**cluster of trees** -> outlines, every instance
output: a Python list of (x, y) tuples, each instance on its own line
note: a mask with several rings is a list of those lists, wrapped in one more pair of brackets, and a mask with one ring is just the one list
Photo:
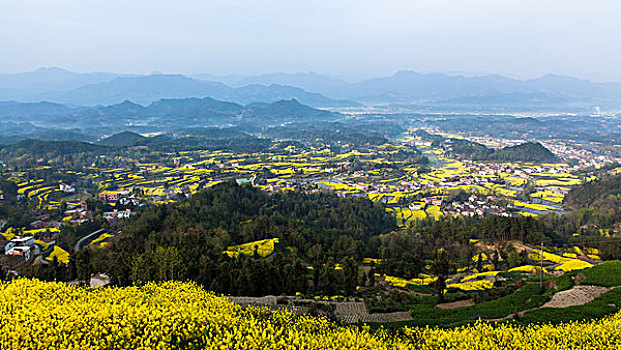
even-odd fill
[(547, 226), (553, 227), (562, 235), (571, 235), (572, 233), (593, 234), (599, 235), (601, 229), (608, 232), (618, 232), (621, 228), (621, 175), (609, 176), (604, 175), (599, 179), (583, 183), (573, 188), (567, 195), (564, 200), (564, 205), (574, 209), (565, 213), (561, 216), (551, 215), (547, 215), (539, 219)]
[[(360, 284), (374, 285), (374, 272), (410, 278), (430, 269), (439, 278), (435, 287), (439, 291), (444, 289), (445, 278), (458, 267), (470, 266), (481, 270), (480, 248), (472, 244), (471, 239), (482, 239), (495, 248), (488, 251), (488, 262), (499, 268), (509, 268), (530, 262), (528, 256), (515, 250), (508, 241), (552, 245), (574, 244), (571, 233), (586, 224), (619, 223), (619, 176), (606, 178), (576, 187), (567, 197), (568, 203), (583, 206), (562, 216), (552, 214), (536, 218), (490, 216), (484, 217), (449, 217), (421, 220), (408, 230), (396, 231), (395, 219), (381, 205), (360, 197), (341, 198), (329, 191), (313, 193), (297, 192), (268, 194), (248, 185), (239, 185), (233, 181), (222, 183), (172, 205), (162, 205), (149, 208), (123, 228), (123, 233), (102, 249), (85, 249), (73, 254), (69, 267), (56, 264), (38, 268), (32, 273), (43, 278), (89, 278), (91, 272), (107, 272), (115, 284), (122, 285), (175, 279), (195, 281), (216, 292), (237, 295), (291, 294), (297, 292), (305, 292), (330, 295), (339, 294), (352, 295)], [(281, 239), (274, 253), (267, 257), (241, 255), (233, 259), (222, 253), (229, 245), (277, 237)], [(606, 258), (620, 258), (621, 243), (612, 239), (599, 247)], [(359, 264), (363, 257), (380, 258), (384, 261), (360, 276)], [(65, 236), (78, 237), (81, 232), (71, 232)], [(598, 210), (602, 207), (607, 208), (602, 215)], [(593, 241), (588, 246), (597, 246), (599, 242)]]
[(0, 180), (0, 190), (4, 196), (4, 200), (0, 201), (0, 231), (5, 227), (22, 227), (26, 226), (33, 221), (31, 217), (18, 202), (16, 198), (17, 196), (17, 187), (14, 182), (6, 180)]
[(507, 147), (497, 150), (490, 149), (483, 145), (478, 143), (459, 139), (450, 139), (445, 142), (445, 147), (449, 147), (450, 151), (454, 154), (466, 158), (481, 161), (516, 162), (556, 163), (560, 160), (549, 150), (537, 142), (529, 142), (515, 146)]
[[(359, 283), (373, 285), (375, 272), (412, 278), (424, 271), (426, 265), (438, 260), (437, 251), (446, 252), (438, 269), (447, 270), (445, 260), (449, 259), (451, 267), (471, 265), (477, 251), (468, 240), (479, 237), (494, 242), (518, 240), (530, 243), (549, 242), (555, 239), (555, 232), (545, 227), (542, 222), (531, 218), (509, 218), (493, 216), (484, 218), (444, 218), (440, 220), (424, 220), (408, 231), (397, 232), (394, 219), (381, 205), (359, 197), (342, 198), (329, 191), (310, 194), (302, 192), (280, 193), (269, 195), (249, 185), (239, 185), (232, 181), (219, 184), (177, 204), (151, 207), (123, 228), (124, 233), (103, 249), (92, 250), (87, 257), (76, 256), (77, 270), (106, 271), (114, 283), (120, 285), (172, 279), (193, 280), (216, 292), (239, 295), (258, 295), (308, 292), (328, 294), (352, 294)], [(273, 254), (265, 258), (256, 255), (231, 258), (222, 253), (231, 245), (265, 239), (279, 237), (280, 243)], [(369, 274), (359, 275), (359, 264), (363, 257), (380, 257), (386, 262), (372, 268)], [(501, 257), (515, 266), (524, 260), (506, 248), (495, 257), (496, 263)]]
[(529, 142), (522, 144), (504, 148), (494, 151), (488, 156), (488, 160), (492, 160), (502, 162), (512, 162), (519, 161), (545, 163), (556, 163), (561, 160), (553, 154), (553, 153), (538, 142)]
[[(604, 175), (597, 179), (574, 187), (565, 198), (565, 204), (576, 209), (559, 218), (557, 225), (564, 232), (571, 232), (592, 233), (599, 239), (601, 256), (606, 259), (621, 259), (621, 240), (615, 238), (602, 240), (600, 236), (600, 230), (610, 234), (618, 233), (621, 229), (621, 175)], [(590, 240), (589, 237), (578, 239)], [(605, 167), (601, 172), (608, 171)]]
[(599, 206), (606, 206), (619, 208), (619, 202), (617, 202), (621, 196), (621, 175), (617, 175), (613, 176), (605, 176), (595, 180), (583, 183), (580, 185), (573, 188), (568, 194), (565, 199), (566, 204), (575, 208), (579, 208)]
[[(341, 198), (330, 192), (307, 193), (294, 192), (269, 195), (249, 185), (240, 185), (232, 181), (222, 183), (173, 205), (153, 206), (122, 229), (124, 233), (105, 248), (93, 250), (86, 263), (92, 271), (106, 271), (111, 277), (114, 284), (127, 285), (153, 280), (166, 280), (170, 279), (193, 280), (217, 292), (240, 295), (261, 295), (311, 291), (325, 294), (353, 293), (358, 282), (358, 264), (368, 252), (367, 245), (370, 239), (396, 229), (394, 217), (384, 211), (383, 207), (364, 198)], [(279, 236), (280, 242), (275, 253), (266, 258), (241, 256), (232, 259), (222, 253), (231, 245), (265, 239)], [(315, 268), (309, 271), (308, 264)], [(336, 268), (338, 262), (343, 268)]]
[[(134, 163), (128, 163), (126, 159), (140, 159), (146, 161), (162, 161), (165, 153), (198, 150), (225, 150), (240, 153), (252, 153), (266, 151), (277, 153), (286, 153), (282, 150), (291, 142), (274, 143), (271, 139), (257, 137), (241, 132), (236, 129), (198, 128), (181, 130), (153, 137), (146, 137), (130, 132), (116, 134), (95, 144), (81, 141), (54, 141), (28, 140), (5, 146), (0, 146), (0, 160), (13, 166), (12, 170), (31, 169), (42, 162), (49, 163), (56, 171), (60, 168), (79, 169), (84, 169), (88, 167), (94, 162), (100, 167), (131, 167)], [(141, 150), (134, 146), (144, 146)]]
[[(370, 146), (382, 145), (388, 142), (386, 137), (386, 133), (391, 134), (395, 131), (393, 129), (383, 130), (365, 125), (358, 125), (338, 123), (331, 123), (326, 125), (314, 125), (309, 124), (289, 126), (271, 127), (264, 130), (263, 134), (275, 138), (296, 140), (308, 143), (315, 144), (318, 142), (329, 145), (338, 146), (348, 145), (355, 148), (364, 149)], [(379, 130), (385, 132), (384, 134), (377, 131)]]
[(532, 244), (557, 242), (561, 239), (556, 234), (554, 230), (546, 227), (538, 220), (531, 218), (489, 216), (484, 218), (468, 217), (444, 217), (439, 220), (429, 219), (418, 221), (412, 229), (371, 238), (369, 242), (369, 252), (385, 260), (381, 265), (377, 266), (377, 272), (409, 278), (416, 277), (426, 266), (436, 260), (436, 252), (443, 251), (447, 253), (452, 267), (477, 267), (472, 258), (479, 253), (480, 248), (474, 246), (469, 240), (474, 239), (483, 239), (490, 244), (496, 246), (496, 251), (491, 254), (491, 263), (502, 261), (508, 267), (518, 266), (529, 258), (525, 255), (518, 255), (507, 242), (513, 240)]

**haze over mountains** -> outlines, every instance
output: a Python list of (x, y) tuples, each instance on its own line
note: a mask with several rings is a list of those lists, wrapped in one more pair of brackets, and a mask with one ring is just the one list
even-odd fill
[[(494, 121), (490, 114), (509, 115), (513, 112), (534, 111), (541, 113), (575, 113), (579, 116), (592, 114), (597, 108), (613, 112), (621, 108), (621, 83), (598, 83), (567, 77), (550, 75), (534, 80), (523, 81), (493, 75), (478, 77), (451, 76), (442, 74), (422, 74), (404, 70), (391, 76), (351, 83), (314, 73), (276, 73), (253, 76), (232, 76), (220, 77), (202, 74), (190, 77), (178, 74), (127, 75), (111, 73), (76, 73), (57, 68), (43, 68), (32, 72), (0, 75), (0, 144), (8, 144), (27, 139), (92, 141), (123, 131), (142, 133), (167, 132), (189, 127), (238, 127), (247, 132), (260, 133), (270, 126), (305, 125), (316, 123), (370, 120), (381, 123), (391, 122), (406, 127), (420, 127), (426, 111), (433, 110), (438, 117), (457, 114), (476, 115), (480, 112), (489, 112), (478, 124), (481, 128)], [(577, 133), (596, 130), (615, 135), (614, 127), (610, 130), (595, 127), (583, 119), (567, 121)], [(534, 129), (551, 134), (554, 128), (543, 128), (541, 122), (539, 127), (527, 128), (516, 134), (512, 126), (507, 135), (529, 139)], [(441, 118), (432, 123), (448, 123), (454, 129), (460, 126), (459, 119)], [(517, 123), (525, 128), (529, 121), (523, 118), (507, 120), (501, 118), (500, 123)], [(385, 107), (388, 114), (378, 114), (365, 107)], [(351, 108), (372, 113), (351, 113)], [(551, 123), (567, 122), (560, 119)]]
[(77, 106), (87, 106), (116, 104), (128, 100), (145, 106), (162, 98), (208, 97), (245, 105), (255, 102), (269, 103), (281, 100), (296, 99), (301, 103), (320, 108), (360, 107), (364, 105), (409, 105), (439, 107), (443, 106), (471, 108), (475, 107), (524, 108), (530, 107), (556, 109), (591, 109), (596, 106), (615, 109), (621, 106), (621, 83), (599, 83), (563, 76), (549, 75), (536, 79), (524, 81), (493, 75), (475, 77), (453, 76), (442, 74), (423, 74), (410, 71), (401, 71), (389, 77), (381, 77), (350, 83), (314, 73), (275, 73), (253, 76), (230, 76), (220, 77), (201, 73), (190, 77), (178, 74), (128, 75), (109, 73), (75, 73), (57, 68), (43, 68), (32, 72), (11, 74), (0, 74), (0, 101), (38, 102), (47, 101)]
[(337, 101), (315, 93), (310, 93), (294, 87), (275, 85), (268, 86), (252, 85), (236, 88), (228, 86), (220, 82), (199, 80), (180, 75), (155, 74), (143, 76), (131, 76), (108, 73), (97, 73), (79, 74), (56, 68), (44, 68), (30, 73), (4, 74), (0, 75), (0, 101), (38, 102), (45, 101), (81, 106), (109, 105), (128, 100), (139, 104), (146, 105), (163, 98), (210, 97), (217, 99), (244, 104), (255, 102), (271, 102), (296, 98), (303, 103), (319, 107), (346, 107), (359, 106), (359, 104), (351, 101)]
[(258, 130), (266, 126), (294, 123), (312, 123), (336, 121), (345, 118), (342, 114), (314, 108), (302, 104), (296, 100), (282, 100), (271, 103), (253, 103), (245, 106), (231, 102), (225, 102), (206, 97), (202, 98), (162, 99), (145, 106), (140, 105), (127, 100), (118, 104), (105, 106), (83, 107), (74, 107), (48, 102), (27, 103), (13, 102), (0, 102), (0, 144), (14, 143), (25, 139), (58, 140), (93, 141), (102, 136), (117, 133), (123, 130), (129, 130), (146, 133), (168, 131), (191, 127), (218, 127), (237, 126), (250, 130)]

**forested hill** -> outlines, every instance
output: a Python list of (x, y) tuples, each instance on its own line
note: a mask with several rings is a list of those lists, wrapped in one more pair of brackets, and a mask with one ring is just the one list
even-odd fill
[(528, 142), (526, 143), (501, 149), (494, 152), (488, 157), (492, 160), (503, 161), (521, 161), (526, 162), (549, 163), (554, 163), (559, 162), (559, 159), (550, 151), (538, 142)]
[(103, 152), (110, 149), (107, 147), (84, 142), (64, 141), (25, 140), (14, 144), (0, 147), (0, 154), (11, 154), (17, 156), (27, 154), (32, 157), (46, 156), (53, 157), (64, 154), (75, 154), (85, 152)]
[[(350, 279), (337, 277), (339, 271), (334, 269), (334, 262), (340, 262), (344, 268), (356, 271), (370, 238), (396, 229), (395, 219), (381, 205), (359, 197), (341, 198), (330, 192), (307, 194), (303, 192), (278, 193), (271, 195), (249, 185), (239, 185), (232, 181), (216, 185), (176, 204), (151, 207), (122, 230), (124, 234), (105, 248), (94, 253), (104, 255), (91, 260), (97, 269), (109, 273), (115, 284), (129, 285), (143, 281), (167, 279), (193, 280), (217, 292), (241, 295), (261, 295), (302, 292), (310, 288), (307, 266), (315, 266), (315, 287), (327, 293), (355, 289), (356, 272), (351, 274)], [(280, 238), (275, 254), (259, 259), (242, 255), (238, 258), (230, 258), (222, 253), (230, 246), (270, 238)]]
[(565, 198), (565, 204), (575, 208), (581, 208), (592, 207), (617, 209), (621, 208), (621, 175), (616, 175), (612, 176), (607, 176), (588, 182), (582, 184), (573, 188), (572, 189)]
[(447, 142), (451, 145), (452, 153), (470, 159), (482, 161), (515, 162), (550, 163), (556, 163), (560, 161), (553, 153), (538, 142), (529, 142), (514, 146), (504, 148), (496, 150), (490, 149), (481, 144), (464, 140), (452, 139)]
[[(321, 192), (310, 194), (298, 191), (270, 195), (254, 187), (246, 185), (242, 186), (230, 181), (215, 186), (208, 190), (200, 192), (178, 204), (166, 206), (158, 206), (148, 210), (126, 230), (144, 238), (154, 231), (167, 235), (177, 231), (186, 231), (191, 227), (201, 227), (226, 230), (232, 241), (238, 243), (276, 237), (280, 237), (294, 242), (292, 235), (299, 234), (306, 235), (305, 242), (298, 247), (304, 253), (312, 244), (346, 235), (356, 239), (366, 239), (395, 228), (392, 216), (386, 214), (382, 206), (374, 203), (366, 198), (341, 198), (330, 192)], [(318, 238), (323, 235), (327, 237)]]
[(99, 141), (99, 144), (107, 146), (132, 146), (142, 141), (146, 140), (146, 137), (133, 132), (125, 131), (111, 136), (103, 139), (104, 140)]
[[(604, 176), (599, 179), (584, 183), (573, 188), (566, 196), (564, 200), (564, 204), (575, 209), (565, 214), (561, 218), (565, 225), (574, 225), (574, 230), (578, 231), (585, 229), (597, 232), (602, 235), (613, 235), (621, 229), (621, 175), (615, 175), (613, 176)], [(601, 255), (606, 259), (621, 259), (621, 241), (615, 240), (610, 240), (601, 246)]]

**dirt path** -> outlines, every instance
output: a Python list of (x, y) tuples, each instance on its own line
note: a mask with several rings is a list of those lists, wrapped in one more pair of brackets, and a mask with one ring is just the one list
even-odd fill
[(516, 316), (522, 316), (529, 311), (541, 308), (565, 308), (573, 306), (578, 306), (587, 304), (591, 302), (596, 298), (615, 288), (610, 288), (594, 286), (580, 286), (580, 285), (568, 290), (555, 293), (550, 301), (539, 307), (520, 311), (516, 313), (510, 314), (504, 317), (493, 319), (485, 319), (485, 321), (494, 322), (502, 321), (514, 318)]
[(473, 306), (476, 305), (472, 299), (468, 299), (466, 300), (461, 300), (453, 302), (438, 304), (434, 307), (441, 309), (454, 309), (456, 308)]
[(568, 290), (555, 293), (550, 301), (543, 305), (542, 308), (563, 308), (582, 305), (589, 303), (601, 295), (609, 291), (611, 288), (592, 286), (584, 286), (580, 285)]

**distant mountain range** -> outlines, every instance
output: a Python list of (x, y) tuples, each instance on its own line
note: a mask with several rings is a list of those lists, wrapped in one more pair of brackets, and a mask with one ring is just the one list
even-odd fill
[(476, 107), (516, 107), (591, 108), (595, 106), (621, 106), (621, 83), (596, 83), (586, 80), (556, 75), (547, 75), (538, 79), (520, 80), (494, 75), (470, 77), (441, 74), (424, 74), (411, 71), (401, 71), (391, 76), (375, 78), (351, 83), (314, 73), (273, 73), (254, 76), (218, 76), (206, 74), (187, 76), (176, 74), (126, 75), (111, 73), (74, 73), (58, 68), (43, 68), (32, 72), (9, 74), (0, 74), (0, 101), (38, 102), (47, 101), (76, 106), (112, 105), (127, 100), (146, 105), (161, 99), (196, 97), (207, 97), (245, 105), (256, 102), (269, 103), (281, 100), (295, 99), (304, 104), (318, 108), (359, 107), (363, 105), (396, 105), (469, 108)]
[[(516, 106), (523, 105), (546, 106), (585, 106), (604, 104), (621, 105), (618, 101), (621, 96), (621, 83), (596, 83), (586, 80), (552, 74), (533, 80), (519, 80), (493, 75), (470, 77), (441, 74), (424, 74), (411, 71), (401, 71), (391, 76), (371, 79), (350, 83), (313, 73), (276, 73), (248, 77), (232, 76), (219, 78), (211, 75), (210, 80), (221, 81), (234, 86), (249, 84), (279, 84), (297, 87), (308, 91), (322, 94), (331, 98), (351, 100), (367, 104), (408, 104), (460, 106), (468, 107), (475, 106), (505, 105)], [(196, 75), (201, 79), (206, 76)]]
[(338, 113), (313, 108), (302, 104), (295, 99), (278, 101), (271, 103), (253, 103), (245, 106), (230, 102), (220, 101), (208, 97), (204, 98), (162, 99), (145, 106), (128, 101), (106, 106), (86, 107), (73, 107), (47, 102), (32, 103), (0, 102), (0, 144), (13, 143), (24, 139), (93, 141), (103, 135), (117, 133), (121, 131), (148, 132), (166, 132), (178, 129), (196, 127), (212, 127), (241, 126), (250, 131), (257, 131), (266, 126), (274, 126), (293, 123), (299, 124), (328, 122), (341, 120), (345, 117)]
[(132, 75), (127, 75), (112, 73), (74, 73), (54, 66), (49, 68), (41, 68), (34, 71), (28, 72), (8, 74), (0, 74), (0, 92), (5, 100), (19, 99), (18, 97), (26, 93), (33, 94), (55, 91), (61, 91), (75, 89), (85, 85), (99, 83), (109, 81), (119, 77), (127, 77)]
[(116, 104), (126, 100), (145, 105), (164, 98), (208, 97), (245, 105), (254, 102), (272, 103), (281, 100), (293, 99), (315, 107), (358, 107), (362, 104), (350, 101), (332, 99), (317, 93), (310, 93), (300, 88), (275, 84), (263, 85), (255, 84), (238, 87), (232, 87), (220, 82), (198, 80), (177, 74), (173, 75), (157, 74), (142, 76), (132, 76), (109, 73), (97, 73), (79, 74), (56, 68), (46, 68), (27, 73), (7, 74), (0, 74), (0, 101), (36, 102), (45, 101), (77, 106), (91, 106)]
[(46, 101), (73, 106), (113, 105), (129, 100), (142, 105), (148, 105), (161, 99), (200, 98), (206, 97), (244, 105), (294, 99), (303, 104), (318, 108), (354, 108), (369, 105), (386, 105), (401, 109), (466, 110), (486, 110), (591, 111), (596, 107), (615, 109), (621, 108), (621, 83), (597, 83), (582, 79), (550, 74), (537, 79), (520, 80), (494, 75), (471, 77), (441, 74), (424, 74), (411, 71), (400, 71), (391, 76), (375, 78), (351, 83), (314, 73), (273, 73), (254, 76), (218, 76), (206, 74), (187, 76), (176, 74), (129, 75), (110, 73), (76, 73), (57, 68), (43, 68), (32, 72), (9, 74), (0, 74), (0, 101), (35, 102)]

